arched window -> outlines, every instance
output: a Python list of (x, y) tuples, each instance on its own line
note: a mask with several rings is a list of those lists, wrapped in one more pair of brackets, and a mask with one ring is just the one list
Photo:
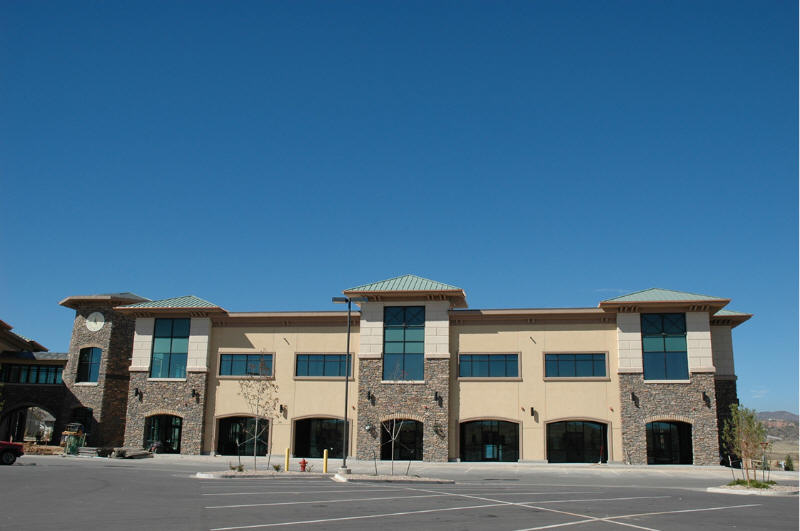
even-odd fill
[(646, 425), (647, 449), (648, 464), (693, 464), (692, 437), (692, 427), (689, 423), (674, 421), (665, 421), (661, 422), (651, 422)]
[(480, 420), (461, 423), (460, 428), (460, 455), (462, 461), (494, 461), (515, 462), (519, 460), (519, 425), (513, 422), (494, 420)]
[(155, 415), (145, 418), (144, 448), (148, 449), (152, 448), (156, 453), (180, 453), (182, 422), (182, 418), (171, 415)]
[(381, 460), (391, 460), (393, 455), (395, 460), (422, 460), (423, 456), (423, 424), (419, 421), (408, 419), (395, 419), (382, 422), (381, 433)]
[(98, 382), (100, 363), (102, 353), (102, 349), (95, 347), (81, 348), (79, 355), (78, 368), (75, 382)]
[(547, 438), (547, 459), (549, 463), (594, 463), (607, 462), (608, 456), (607, 433), (607, 424), (598, 422), (575, 420), (549, 423), (546, 428)]

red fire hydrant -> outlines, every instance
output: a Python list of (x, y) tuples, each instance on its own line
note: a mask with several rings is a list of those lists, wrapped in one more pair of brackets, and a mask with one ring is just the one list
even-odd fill
[(306, 470), (307, 462), (305, 459), (301, 459), (301, 461), (299, 461), (300, 469), (301, 472), (305, 472)]

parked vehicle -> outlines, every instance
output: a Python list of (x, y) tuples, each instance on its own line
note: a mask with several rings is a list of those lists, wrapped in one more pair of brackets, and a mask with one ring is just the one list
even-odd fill
[(21, 443), (10, 442), (4, 441), (0, 441), (0, 463), (4, 465), (10, 465), (14, 463), (18, 457), (24, 455), (23, 446)]

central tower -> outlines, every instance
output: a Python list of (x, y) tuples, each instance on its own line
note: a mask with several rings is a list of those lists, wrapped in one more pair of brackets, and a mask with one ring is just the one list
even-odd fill
[(448, 427), (450, 367), (450, 342), (449, 309), (467, 307), (465, 292), (460, 288), (412, 275), (405, 275), (344, 290), (346, 296), (366, 297), (367, 302), (360, 303), (361, 309), (359, 332), (357, 458), (362, 459), (382, 458), (387, 459), (417, 460), (446, 462), (448, 458)]

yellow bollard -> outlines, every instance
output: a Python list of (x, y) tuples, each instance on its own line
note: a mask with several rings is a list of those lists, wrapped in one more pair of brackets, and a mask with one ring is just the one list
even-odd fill
[(290, 448), (286, 448), (285, 453), (285, 463), (284, 470), (288, 472), (289, 470)]
[(328, 453), (329, 453), (328, 449), (324, 449), (323, 456), (323, 473), (327, 473), (328, 471)]

